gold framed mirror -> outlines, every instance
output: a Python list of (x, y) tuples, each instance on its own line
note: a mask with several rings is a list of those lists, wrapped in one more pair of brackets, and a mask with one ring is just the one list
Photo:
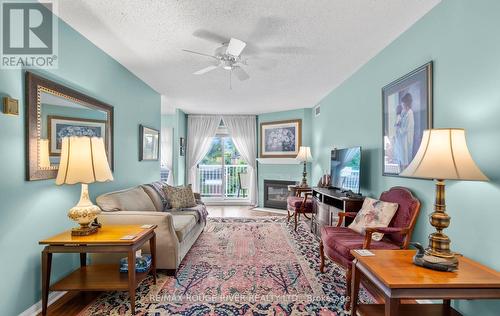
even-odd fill
[(69, 136), (87, 136), (104, 138), (106, 152), (111, 169), (113, 169), (113, 106), (104, 103), (77, 91), (29, 72), (26, 72), (26, 177), (28, 181), (37, 180), (52, 179), (56, 177), (59, 163), (62, 138)]

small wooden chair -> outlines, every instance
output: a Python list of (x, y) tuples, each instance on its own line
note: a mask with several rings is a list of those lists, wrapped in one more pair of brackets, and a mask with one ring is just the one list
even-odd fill
[(287, 221), (289, 222), (291, 217), (294, 217), (295, 226), (294, 228), (296, 232), (297, 227), (300, 216), (302, 213), (307, 219), (311, 219), (306, 215), (312, 213), (313, 211), (312, 192), (312, 188), (305, 188), (295, 187), (294, 189), (295, 195), (287, 197), (287, 213), (288, 211)]

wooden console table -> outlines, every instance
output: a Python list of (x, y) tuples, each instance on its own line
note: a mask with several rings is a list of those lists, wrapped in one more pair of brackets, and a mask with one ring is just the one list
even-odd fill
[[(352, 294), (352, 315), (381, 315), (389, 316), (400, 315), (430, 316), (437, 315), (443, 315), (452, 316), (460, 314), (450, 306), (451, 299), (500, 299), (500, 273), (465, 257), (459, 258), (459, 269), (454, 272), (442, 272), (428, 269), (414, 265), (411, 260), (416, 251), (412, 250), (370, 250), (375, 256), (361, 256), (354, 251), (350, 251), (355, 256), (353, 263)], [(385, 294), (385, 304), (369, 304), (357, 306), (358, 292), (361, 277), (367, 278)], [(400, 299), (443, 299), (443, 304), (400, 304)]]
[[(338, 219), (338, 212), (358, 212), (361, 208), (364, 201), (364, 196), (358, 196), (350, 197), (340, 191), (326, 188), (315, 187), (312, 192), (313, 198), (313, 211), (311, 223), (311, 230), (315, 235), (320, 236), (321, 227), (326, 226), (336, 226)], [(346, 217), (345, 222), (345, 226), (349, 225), (352, 219)]]
[[(86, 236), (72, 236), (70, 230), (39, 242), (42, 245), (46, 245), (42, 252), (42, 314), (46, 316), (49, 290), (56, 291), (69, 291), (73, 290), (88, 291), (102, 291), (125, 290), (129, 291), (132, 316), (135, 312), (135, 290), (139, 283), (151, 272), (156, 285), (156, 238), (154, 230), (157, 226), (152, 224), (150, 228), (143, 228), (139, 225), (105, 225), (97, 233)], [(143, 273), (136, 273), (135, 268), (129, 269), (127, 273), (120, 273), (118, 264), (86, 265), (86, 253), (127, 253), (128, 263), (133, 262), (132, 267), (135, 267), (136, 252), (148, 240), (151, 249), (152, 263), (150, 269)], [(80, 253), (80, 268), (50, 286), (50, 280), (52, 257), (52, 253)], [(136, 237), (129, 240), (120, 239), (128, 234)]]

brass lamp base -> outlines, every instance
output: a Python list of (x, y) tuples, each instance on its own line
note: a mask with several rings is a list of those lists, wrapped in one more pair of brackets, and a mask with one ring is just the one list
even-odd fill
[(303, 177), (301, 182), (299, 186), (299, 187), (306, 188), (308, 187), (307, 181), (307, 177), (306, 162), (303, 162), (304, 166), (303, 173)]
[(436, 228), (436, 232), (429, 235), (429, 246), (425, 251), (426, 255), (441, 258), (445, 260), (451, 265), (458, 267), (458, 260), (456, 254), (451, 251), (450, 250), (451, 239), (441, 231), (449, 226), (450, 222), (450, 216), (448, 216), (446, 212), (445, 195), (445, 185), (444, 180), (436, 180), (436, 193), (434, 211), (431, 215), (429, 220), (431, 225)]

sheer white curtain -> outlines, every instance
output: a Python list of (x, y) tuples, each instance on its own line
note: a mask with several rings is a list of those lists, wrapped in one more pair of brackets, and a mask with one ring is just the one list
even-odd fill
[(198, 190), (197, 175), (197, 166), (210, 149), (213, 137), (215, 136), (221, 120), (221, 116), (215, 115), (188, 115), (188, 122), (187, 145), (187, 159), (188, 183), (192, 184), (193, 190)]
[(250, 188), (249, 193), (250, 201), (253, 205), (257, 205), (257, 164), (256, 160), (257, 156), (256, 123), (256, 116), (223, 116), (224, 123), (227, 128), (230, 135), (236, 148), (240, 154), (242, 159), (246, 161), (249, 166), (250, 182)]
[(167, 127), (162, 127), (161, 130), (162, 130), (160, 138), (161, 140), (161, 168), (167, 168), (169, 171), (167, 181), (168, 184), (173, 185), (173, 141), (172, 143), (173, 137), (173, 128)]

